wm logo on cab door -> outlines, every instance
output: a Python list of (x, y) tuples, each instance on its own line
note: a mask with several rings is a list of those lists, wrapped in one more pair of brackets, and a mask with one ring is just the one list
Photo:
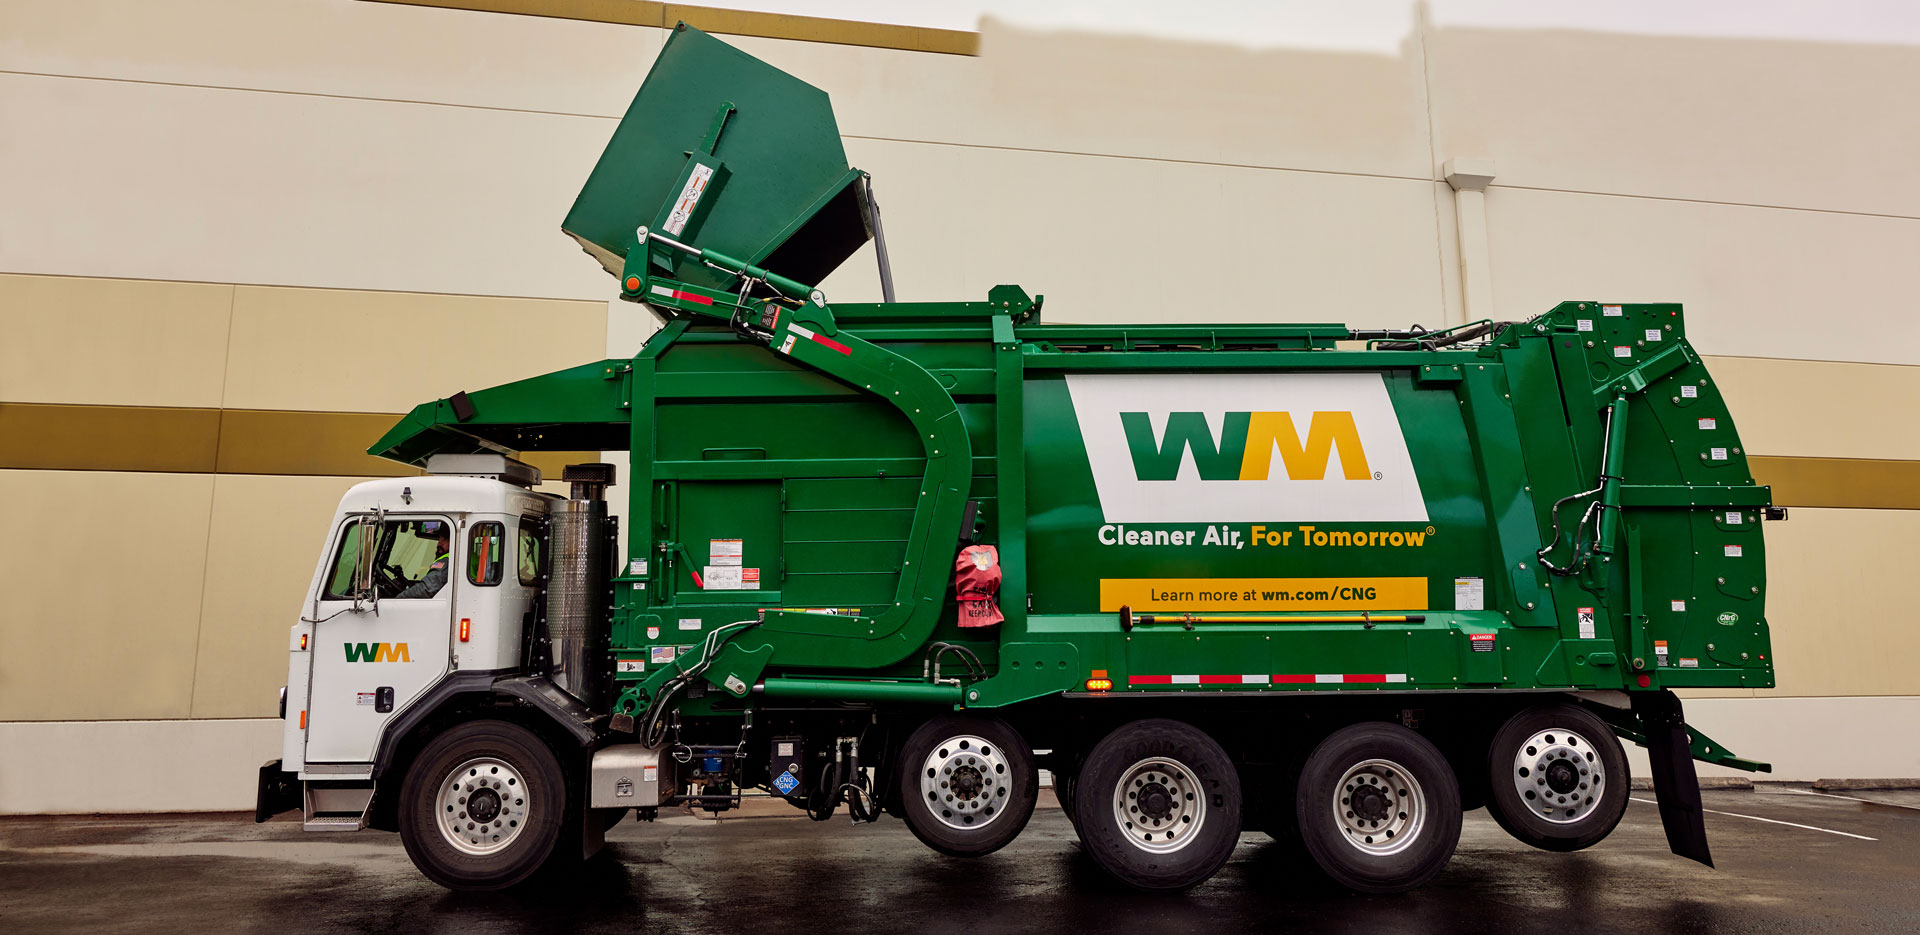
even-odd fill
[(1380, 373), (1323, 373), (1068, 374), (1065, 379), (1105, 522), (1153, 523), (1282, 522), (1426, 522), (1429, 517), (1392, 398)]
[(349, 643), (343, 644), (347, 662), (410, 662), (408, 643)]

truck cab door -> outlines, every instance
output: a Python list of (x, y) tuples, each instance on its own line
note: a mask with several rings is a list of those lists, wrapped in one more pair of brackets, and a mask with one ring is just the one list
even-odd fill
[[(390, 513), (379, 519), (353, 515), (345, 517), (335, 537), (333, 558), (320, 585), (308, 687), (305, 759), (307, 763), (369, 763), (386, 722), (448, 673), (456, 587), (462, 583), (459, 537), (447, 516)], [(357, 576), (372, 585), (376, 599), (354, 593)], [(370, 563), (370, 572), (358, 572), (359, 563)]]

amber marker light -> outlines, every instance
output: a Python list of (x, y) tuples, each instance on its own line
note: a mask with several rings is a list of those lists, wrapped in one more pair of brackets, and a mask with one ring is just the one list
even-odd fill
[(308, 634), (303, 633), (300, 637), (300, 650), (305, 651), (308, 647)]
[(463, 643), (468, 642), (470, 638), (470, 618), (461, 618), (459, 625), (458, 636), (459, 641)]
[(1085, 688), (1089, 691), (1109, 691), (1113, 686), (1113, 682), (1108, 676), (1107, 670), (1093, 670), (1090, 677), (1085, 681)]

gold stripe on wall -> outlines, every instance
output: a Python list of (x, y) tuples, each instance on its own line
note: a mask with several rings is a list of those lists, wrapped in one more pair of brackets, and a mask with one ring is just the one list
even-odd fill
[[(185, 473), (368, 476), (418, 476), (423, 471), (364, 453), (367, 446), (381, 437), (401, 416), (397, 414), (346, 412), (0, 403), (0, 468)], [(523, 454), (546, 477), (557, 478), (563, 464), (599, 460), (599, 452), (554, 451)]]
[(1920, 461), (1805, 457), (1749, 456), (1749, 465), (1757, 483), (1771, 486), (1774, 505), (1784, 506), (1869, 509), (1920, 509)]
[[(421, 471), (364, 453), (400, 418), (400, 414), (377, 413), (18, 403), (0, 403), (0, 468), (291, 475), (400, 476), (419, 475)], [(1775, 505), (1815, 508), (1920, 509), (1920, 461), (1802, 457), (1751, 456), (1748, 463), (1757, 482), (1771, 486)], [(564, 464), (598, 460), (596, 451), (527, 452), (522, 457), (555, 479)]]
[(976, 32), (909, 26), (639, 0), (372, 0), (379, 2), (667, 28), (683, 21), (706, 32), (970, 56), (979, 54), (979, 36)]

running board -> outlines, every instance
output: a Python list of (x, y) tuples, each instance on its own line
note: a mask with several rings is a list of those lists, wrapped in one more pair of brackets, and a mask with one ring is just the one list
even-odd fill
[(375, 788), (371, 781), (308, 780), (303, 786), (303, 831), (358, 831), (368, 827)]

